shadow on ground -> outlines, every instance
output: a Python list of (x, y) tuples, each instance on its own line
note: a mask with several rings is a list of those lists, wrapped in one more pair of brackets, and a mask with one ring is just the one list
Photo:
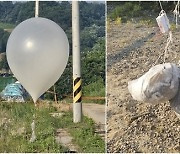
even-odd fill
[(107, 69), (110, 69), (112, 65), (118, 62), (124, 58), (128, 56), (129, 56), (129, 54), (133, 52), (135, 48), (139, 48), (145, 44), (145, 42), (146, 42), (154, 36), (155, 36), (155, 33), (151, 33), (145, 37), (134, 42), (130, 45), (126, 47), (120, 51), (116, 52), (118, 53), (111, 54), (107, 56), (107, 61), (108, 61), (110, 65), (107, 64)]

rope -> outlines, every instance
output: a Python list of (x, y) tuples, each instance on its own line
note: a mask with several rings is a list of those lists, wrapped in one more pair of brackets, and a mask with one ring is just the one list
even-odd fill
[[(173, 39), (172, 38), (172, 33), (173, 32), (169, 31), (169, 35), (167, 41), (164, 51), (165, 52), (160, 53), (162, 54), (160, 55), (159, 56), (153, 65), (156, 65), (159, 59), (164, 55), (163, 60), (163, 65), (165, 63), (167, 55), (168, 49), (171, 42), (172, 44)], [(163, 13), (165, 13), (165, 11), (164, 11), (161, 3), (159, 0), (159, 2), (161, 9), (159, 16)], [(176, 6), (175, 10), (179, 7), (178, 4), (179, 4), (179, 0), (178, 3)], [(166, 16), (167, 20), (168, 20), (168, 19)]]
[(160, 0), (159, 1), (159, 5), (160, 3), (161, 10), (163, 10), (163, 8)]
[(176, 3), (175, 10), (173, 12), (174, 14), (174, 18), (176, 18), (176, 28), (178, 28), (178, 14), (180, 18), (179, 4), (179, 0), (178, 0), (177, 5)]
[(167, 43), (165, 47), (164, 56), (163, 62), (164, 64), (167, 56), (167, 54), (168, 48), (170, 44), (170, 42), (171, 44), (173, 40), (172, 39), (172, 33), (173, 32), (169, 31), (169, 36), (167, 40)]
[[(35, 114), (34, 112), (33, 119), (33, 120), (31, 124), (32, 134), (30, 140), (31, 143), (35, 141), (36, 140), (35, 129)], [(35, 107), (37, 106), (37, 103), (34, 103)]]
[(31, 143), (35, 141), (36, 140), (35, 129), (35, 120), (33, 118), (33, 122), (31, 124), (32, 133), (30, 141)]
[(160, 53), (162, 54), (160, 55), (159, 56), (155, 62), (152, 66), (155, 66), (160, 58), (164, 55), (163, 60), (163, 64), (166, 62), (167, 52), (169, 48), (170, 42), (171, 44), (173, 40), (172, 37), (172, 33), (173, 32), (169, 31), (169, 36), (167, 40), (167, 43), (165, 47), (164, 52)]

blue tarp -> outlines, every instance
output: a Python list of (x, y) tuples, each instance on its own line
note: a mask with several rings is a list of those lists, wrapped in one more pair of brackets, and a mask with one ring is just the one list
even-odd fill
[(25, 98), (27, 94), (25, 90), (19, 82), (15, 82), (17, 83), (8, 84), (5, 88), (1, 93), (2, 98), (8, 101), (15, 101), (24, 102), (24, 96)]

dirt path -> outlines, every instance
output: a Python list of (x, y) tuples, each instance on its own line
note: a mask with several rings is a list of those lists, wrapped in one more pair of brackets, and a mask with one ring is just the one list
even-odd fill
[(105, 139), (105, 105), (96, 104), (90, 103), (84, 103), (82, 104), (83, 110), (83, 114), (88, 117), (93, 119), (95, 121), (96, 125), (96, 132), (104, 141)]
[[(55, 138), (57, 143), (58, 143), (67, 148), (69, 151), (66, 152), (70, 153), (77, 153), (79, 148), (78, 147), (78, 146), (73, 143), (73, 137), (69, 134), (67, 129), (63, 128), (59, 128), (59, 130), (58, 128), (56, 132), (56, 136)], [(58, 112), (60, 113), (51, 113), (49, 114), (53, 117), (61, 117), (65, 114), (62, 112)], [(67, 109), (67, 105), (62, 105), (62, 104), (57, 107), (62, 107), (60, 108), (61, 110), (62, 111), (67, 111), (68, 107)]]
[[(180, 121), (170, 106), (169, 102), (160, 102), (157, 104), (140, 103), (132, 99), (128, 91), (127, 86), (128, 81), (138, 78), (146, 72), (153, 64), (164, 50), (165, 44), (166, 46), (167, 35), (162, 36), (159, 32), (158, 27), (154, 27), (137, 23), (130, 23), (118, 25), (112, 22), (108, 29), (107, 38), (107, 100), (108, 104), (107, 121), (107, 129), (108, 152), (176, 152), (180, 152)], [(180, 42), (180, 31), (176, 30), (173, 34), (173, 43), (168, 54), (167, 62), (173, 62), (178, 64), (180, 57), (179, 48)], [(157, 63), (162, 63), (162, 56)]]
[[(101, 138), (105, 140), (105, 105), (96, 104), (90, 103), (82, 103), (83, 113), (86, 116), (93, 119), (95, 121), (96, 125), (96, 132)], [(78, 152), (78, 146), (73, 144), (72, 142), (73, 138), (70, 135), (66, 129), (59, 129), (57, 130), (56, 141), (66, 147), (71, 151), (68, 152)], [(59, 111), (68, 111), (72, 109), (72, 105), (74, 104), (57, 104), (59, 105), (54, 105), (58, 110)], [(57, 114), (53, 113), (50, 115), (54, 117), (58, 116), (62, 116), (62, 114), (60, 113)]]
[(105, 124), (105, 105), (96, 104), (90, 103), (82, 103), (83, 113), (84, 115), (90, 117), (88, 118), (92, 118), (97, 124), (101, 123), (99, 124)]
[(67, 147), (69, 149), (68, 153), (73, 153), (71, 152), (76, 153), (78, 152), (78, 148), (77, 145), (73, 144), (72, 141), (73, 139), (70, 135), (66, 129), (63, 129), (61, 128), (57, 130), (56, 140), (58, 144), (59, 143), (65, 147)]

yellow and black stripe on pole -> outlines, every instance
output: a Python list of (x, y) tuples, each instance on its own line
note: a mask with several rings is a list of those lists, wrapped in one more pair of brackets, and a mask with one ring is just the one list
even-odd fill
[(82, 105), (81, 101), (82, 93), (81, 87), (82, 83), (81, 76), (81, 63), (80, 46), (80, 38), (79, 13), (79, 1), (72, 1), (72, 40), (73, 44), (72, 48), (73, 58), (73, 103), (73, 122), (76, 123), (81, 122), (82, 118)]
[(76, 103), (81, 102), (82, 98), (82, 85), (81, 87), (82, 82), (81, 77), (78, 77), (74, 79), (73, 86), (73, 103)]

